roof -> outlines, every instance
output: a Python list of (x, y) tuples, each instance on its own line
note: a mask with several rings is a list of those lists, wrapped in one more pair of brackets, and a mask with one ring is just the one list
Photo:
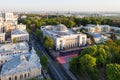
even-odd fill
[(33, 52), (35, 51), (31, 51), (31, 52), (27, 54), (23, 54), (19, 56), (18, 56), (15, 58), (9, 61), (4, 64), (1, 71), (1, 75), (4, 75), (2, 76), (6, 75), (18, 73), (20, 72), (29, 70), (35, 68), (41, 68), (40, 61), (39, 63), (39, 58), (36, 53)]
[(18, 29), (14, 30), (11, 32), (11, 35), (18, 35), (23, 34), (27, 34), (29, 33), (25, 30), (21, 30)]
[(22, 50), (28, 49), (27, 50), (29, 49), (29, 44), (28, 46), (27, 42), (21, 42), (19, 43), (14, 44), (12, 43), (4, 44), (0, 44), (0, 53), (11, 51)]
[(95, 38), (102, 38), (102, 36), (100, 34), (96, 33), (94, 33), (88, 32), (88, 34), (93, 36)]
[(79, 35), (77, 34), (85, 35), (81, 33), (76, 33), (72, 30), (71, 29), (67, 29), (66, 26), (65, 26), (61, 24), (60, 25), (54, 26), (42, 26), (41, 29), (45, 34), (50, 34), (48, 35), (54, 38), (63, 37), (71, 36), (75, 35)]
[(61, 24), (60, 24), (55, 27), (55, 31), (60, 32), (64, 32), (68, 31), (67, 27), (65, 25)]

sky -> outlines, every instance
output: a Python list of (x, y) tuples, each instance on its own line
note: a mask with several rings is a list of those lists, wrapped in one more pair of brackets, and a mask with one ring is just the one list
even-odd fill
[(84, 12), (88, 11), (86, 12), (90, 11), (88, 12), (97, 11), (104, 11), (102, 12), (106, 11), (110, 12), (112, 11), (116, 12), (120, 12), (120, 0), (0, 0), (0, 10), (16, 11), (86, 11)]

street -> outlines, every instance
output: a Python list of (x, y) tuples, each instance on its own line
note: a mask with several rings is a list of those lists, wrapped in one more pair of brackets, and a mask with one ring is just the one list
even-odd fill
[(50, 72), (51, 70), (54, 76), (53, 77), (57, 80), (68, 80), (68, 78), (66, 78), (66, 77), (62, 72), (59, 67), (54, 63), (56, 62), (52, 60), (50, 56), (49, 58), (49, 56), (42, 46), (40, 44), (36, 37), (37, 36), (32, 36), (31, 34), (30, 38), (30, 42), (31, 40), (32, 46), (33, 46), (35, 50), (40, 50), (41, 54), (46, 56), (47, 57), (49, 62), (48, 67), (50, 70)]

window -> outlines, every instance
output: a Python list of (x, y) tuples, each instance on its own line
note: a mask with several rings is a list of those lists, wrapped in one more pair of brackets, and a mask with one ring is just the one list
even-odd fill
[(26, 78), (26, 74), (24, 74), (24, 78)]
[(15, 80), (17, 80), (17, 76), (15, 76)]
[(7, 62), (7, 60), (4, 61)]
[(23, 75), (20, 75), (20, 79), (23, 79)]
[(29, 72), (28, 74), (28, 78), (30, 76)]
[(12, 80), (10, 76), (9, 79), (10, 80)]
[(3, 63), (3, 61), (0, 62)]

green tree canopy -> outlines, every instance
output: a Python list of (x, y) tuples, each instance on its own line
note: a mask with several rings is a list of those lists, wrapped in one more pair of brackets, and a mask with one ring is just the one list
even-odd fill
[(17, 38), (13, 38), (13, 43), (17, 43), (18, 39), (17, 41)]
[(106, 65), (106, 69), (107, 79), (110, 80), (120, 80), (120, 65), (118, 64), (108, 64)]
[(41, 35), (41, 30), (37, 28), (35, 32), (38, 37), (42, 36)]
[(79, 61), (78, 57), (74, 57), (70, 60), (69, 65), (71, 70), (75, 72), (78, 72), (79, 66)]
[(96, 66), (96, 58), (95, 58), (88, 54), (85, 54), (84, 56), (79, 59), (81, 67), (81, 71), (84, 72), (89, 72), (90, 71), (91, 73), (92, 69), (93, 71)]
[(48, 64), (48, 60), (46, 56), (44, 56), (44, 55), (40, 57), (40, 62), (43, 67), (46, 68)]
[(52, 48), (54, 48), (54, 43), (53, 39), (48, 36), (45, 36), (44, 39), (44, 46), (50, 48), (54, 49)]

